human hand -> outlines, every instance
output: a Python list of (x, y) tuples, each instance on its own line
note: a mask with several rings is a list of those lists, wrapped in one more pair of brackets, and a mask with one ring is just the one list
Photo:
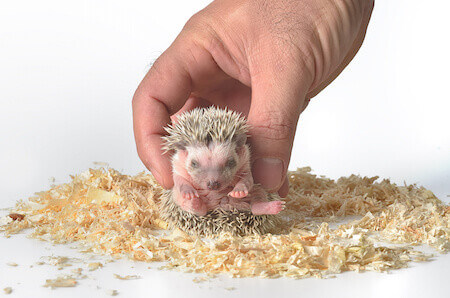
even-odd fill
[(310, 99), (318, 93), (337, 77), (358, 51), (363, 41), (373, 7), (373, 0), (216, 0), (192, 17), (172, 44), (155, 62), (136, 90), (133, 100), (134, 132), (139, 156), (144, 164), (165, 188), (173, 187), (170, 159), (162, 150), (162, 135), (166, 134), (163, 128), (184, 111), (200, 106), (216, 105), (240, 112), (246, 116), (251, 127), (249, 141), (253, 157), (252, 169), (255, 182), (260, 183), (268, 190), (277, 191), (282, 196), (287, 195), (288, 185), (286, 176), (298, 119)]

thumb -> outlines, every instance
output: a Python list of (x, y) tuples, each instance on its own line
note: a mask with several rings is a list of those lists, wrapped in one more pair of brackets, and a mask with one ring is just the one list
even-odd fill
[(271, 191), (277, 191), (285, 181), (288, 166), (290, 158), (299, 115), (303, 110), (306, 102), (306, 97), (310, 84), (310, 77), (300, 67), (276, 68), (277, 64), (273, 66), (264, 68), (258, 71), (258, 75), (252, 78), (252, 96), (248, 119), (250, 126), (250, 135), (249, 142), (251, 146), (253, 159), (252, 168), (253, 176), (256, 183), (260, 183), (263, 187)]

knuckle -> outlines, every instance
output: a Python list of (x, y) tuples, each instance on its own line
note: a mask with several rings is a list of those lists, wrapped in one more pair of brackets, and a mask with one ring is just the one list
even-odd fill
[(188, 28), (195, 27), (199, 25), (199, 23), (201, 23), (203, 18), (202, 13), (203, 12), (199, 11), (191, 16), (185, 24), (185, 26), (183, 27)]
[(212, 20), (210, 15), (206, 12), (203, 10), (198, 12), (191, 16), (185, 24), (183, 28), (183, 31), (195, 31), (195, 33), (200, 34), (206, 32), (208, 32), (211, 27)]
[(201, 46), (206, 48), (214, 41), (217, 34), (217, 17), (205, 10), (203, 10), (198, 12), (191, 16), (184, 26), (182, 31), (178, 37), (178, 39), (183, 40), (183, 44), (188, 44), (190, 43), (196, 46)]
[(140, 88), (138, 87), (135, 92), (133, 96), (131, 101), (133, 109), (137, 109), (136, 108), (140, 100), (141, 96)]
[(252, 136), (257, 136), (258, 138), (262, 138), (270, 140), (290, 140), (294, 138), (296, 127), (296, 121), (292, 120), (292, 117), (287, 117), (287, 115), (281, 113), (271, 112), (269, 113), (264, 113), (259, 115), (259, 120), (257, 124), (253, 124), (251, 130)]

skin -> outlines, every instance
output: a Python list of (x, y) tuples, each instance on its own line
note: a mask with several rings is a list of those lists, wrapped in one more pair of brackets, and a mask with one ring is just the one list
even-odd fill
[(254, 186), (250, 166), (250, 155), (249, 146), (243, 142), (240, 146), (236, 143), (213, 143), (208, 146), (203, 145), (191, 146), (177, 150), (172, 158), (174, 186), (173, 191), (173, 201), (184, 210), (200, 216), (206, 215), (208, 211), (219, 208), (226, 210), (249, 210), (256, 215), (279, 213), (284, 207), (284, 201), (268, 201), (266, 192), (258, 185)]
[(374, 0), (216, 0), (195, 15), (189, 20), (173, 43), (155, 62), (136, 90), (133, 100), (134, 130), (138, 154), (145, 165), (165, 188), (173, 188), (174, 182), (171, 171), (170, 156), (163, 154), (161, 136), (165, 133), (163, 128), (181, 113), (194, 107), (214, 105), (238, 111), (246, 115), (251, 128), (249, 141), (252, 151), (252, 170), (255, 181), (270, 191), (278, 191), (281, 196), (286, 196), (288, 189), (286, 174), (297, 124), (300, 114), (311, 99), (336, 78), (357, 53), (363, 41), (373, 7)]

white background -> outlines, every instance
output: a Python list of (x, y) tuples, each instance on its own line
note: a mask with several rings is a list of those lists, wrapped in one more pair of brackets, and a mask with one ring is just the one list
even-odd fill
[[(104, 161), (125, 173), (133, 174), (144, 169), (136, 153), (132, 130), (131, 103), (133, 92), (153, 61), (168, 47), (189, 17), (210, 2), (205, 0), (125, 1), (101, 0), (53, 1), (0, 1), (0, 208), (12, 206), (15, 201), (48, 187), (50, 176), (65, 182), (69, 174), (78, 173), (93, 165), (92, 161)], [(378, 175), (399, 183), (416, 183), (430, 189), (442, 199), (448, 201), (450, 192), (450, 105), (448, 74), (450, 67), (449, 18), (450, 4), (446, 1), (377, 0), (365, 43), (353, 61), (333, 83), (313, 100), (300, 119), (290, 169), (310, 165), (317, 174), (323, 174), (333, 178), (349, 174)], [(401, 296), (445, 295), (450, 263), (449, 256), (444, 256), (431, 263), (414, 265), (412, 269), (397, 271), (391, 275), (347, 273), (332, 280), (273, 281), (259, 280), (235, 281), (225, 279), (226, 287), (233, 283), (238, 290), (229, 292), (218, 286), (205, 285), (200, 288), (191, 282), (192, 276), (142, 269), (146, 278), (121, 285), (122, 295), (147, 296), (171, 296), (181, 290), (184, 296), (242, 294), (250, 296), (275, 294), (320, 295), (346, 296), (350, 294)], [(8, 255), (15, 255), (29, 265), (38, 260), (29, 252), (36, 248), (35, 256), (51, 254), (42, 243), (22, 238), (0, 239), (0, 288), (13, 285), (15, 297), (46, 297), (51, 291), (40, 287), (37, 277), (43, 278), (45, 268), (34, 276), (23, 267), (11, 269), (4, 266)], [(55, 297), (100, 294), (92, 287), (82, 286), (75, 289), (51, 292)], [(132, 266), (125, 262), (121, 268)], [(171, 282), (176, 277), (177, 287)]]

